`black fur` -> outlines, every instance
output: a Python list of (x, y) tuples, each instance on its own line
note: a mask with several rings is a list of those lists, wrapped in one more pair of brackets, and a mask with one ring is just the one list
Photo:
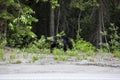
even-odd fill
[(58, 44), (57, 37), (56, 36), (52, 38), (54, 39), (51, 41), (50, 50), (51, 54), (53, 50), (53, 49), (58, 46), (59, 42)]
[(72, 49), (73, 47), (71, 40), (66, 36), (62, 36), (63, 44), (64, 44), (63, 49), (65, 51), (67, 51), (67, 48)]
[(59, 46), (58, 39), (62, 40), (63, 46), (62, 47), (65, 53), (66, 50), (67, 52), (67, 48), (72, 49), (73, 47), (71, 40), (66, 36), (62, 36), (61, 38), (55, 37), (53, 37), (53, 41), (52, 39), (50, 47), (50, 52), (52, 53), (54, 48)]

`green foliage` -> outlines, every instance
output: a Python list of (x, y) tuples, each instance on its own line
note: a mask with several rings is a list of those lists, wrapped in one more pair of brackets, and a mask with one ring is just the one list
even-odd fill
[(41, 53), (44, 54), (49, 54), (50, 53), (50, 49), (49, 49), (43, 48), (45, 49), (41, 49)]
[(114, 23), (111, 23), (108, 31), (101, 32), (102, 35), (104, 36), (108, 36), (109, 37), (109, 41), (105, 43), (102, 43), (103, 49), (99, 51), (105, 52), (109, 52), (113, 53), (116, 57), (119, 57), (120, 47), (119, 39), (120, 41), (120, 39), (118, 31), (119, 27), (117, 25), (116, 27)]
[(4, 48), (5, 47), (7, 43), (6, 36), (5, 34), (0, 34), (0, 48)]
[(66, 61), (67, 60), (71, 57), (63, 55), (55, 55), (54, 58), (54, 60)]
[[(50, 1), (52, 8), (52, 9), (56, 9), (55, 8), (60, 6), (58, 2), (58, 0), (42, 0), (40, 1), (46, 2)], [(35, 0), (36, 4), (37, 3), (41, 0)]]
[(95, 48), (91, 43), (87, 42), (81, 38), (80, 39), (76, 41), (75, 48), (75, 49), (80, 50), (84, 52), (86, 52), (91, 53), (95, 51)]
[(13, 46), (20, 47), (27, 46), (30, 42), (30, 40), (31, 42), (33, 38), (34, 40), (37, 36), (31, 31), (32, 29), (31, 23), (33, 22), (37, 22), (37, 19), (31, 16), (33, 15), (30, 15), (34, 13), (34, 11), (29, 7), (24, 7), (22, 10), (21, 15), (16, 18), (11, 22), (9, 24), (9, 33), (8, 38), (9, 36), (8, 43), (9, 45), (15, 47)]
[(110, 52), (110, 46), (108, 41), (107, 43), (107, 38), (106, 37), (108, 34), (108, 32), (106, 31), (102, 31), (99, 33), (103, 36), (105, 36), (106, 39), (105, 42), (100, 43), (100, 44), (103, 48), (97, 51), (102, 52)]
[(71, 57), (70, 56), (66, 56), (68, 55), (62, 50), (60, 49), (56, 49), (56, 47), (53, 51), (54, 56), (54, 60), (66, 61), (67, 60)]
[(39, 53), (40, 51), (40, 49), (34, 44), (30, 44), (29, 47), (25, 48), (22, 48), (23, 53), (24, 52), (33, 53)]
[(78, 56), (78, 51), (76, 50), (69, 50), (65, 53), (69, 56)]
[(10, 53), (10, 60), (11, 60), (15, 59), (16, 55), (17, 54), (12, 53), (11, 55)]
[(1, 14), (0, 12), (0, 18), (1, 16), (4, 20), (5, 19), (9, 20), (14, 18), (14, 16), (7, 11), (6, 10), (2, 10)]
[(4, 49), (1, 49), (0, 47), (0, 60), (3, 60), (4, 59), (4, 55), (5, 53)]
[(34, 44), (40, 49), (49, 48), (50, 47), (50, 43), (51, 39), (50, 37), (46, 40), (45, 36), (42, 35), (40, 39), (36, 41), (34, 41)]
[(62, 51), (64, 50), (58, 49), (54, 49), (53, 53), (54, 55), (54, 59), (57, 60), (65, 61), (69, 59), (73, 56), (78, 56), (78, 51), (76, 50), (69, 50), (66, 52)]
[(104, 36), (109, 36), (110, 40), (109, 42), (101, 43), (101, 44), (103, 47), (102, 51), (105, 52), (111, 52), (109, 51), (113, 52), (117, 50), (117, 52), (120, 48), (119, 38), (120, 39), (118, 32), (118, 27), (116, 26), (112, 23), (111, 23), (108, 31), (105, 31), (101, 32), (101, 35)]
[(58, 0), (51, 0), (52, 5), (52, 9), (56, 9), (54, 8), (61, 6), (58, 4)]
[(112, 26), (110, 27), (109, 28), (110, 32), (109, 37), (110, 35), (110, 39), (109, 43), (111, 51), (114, 51), (112, 52), (116, 51), (120, 51), (119, 48), (120, 50), (120, 41), (119, 43), (120, 38), (118, 33), (118, 29), (119, 27), (114, 25), (113, 23), (109, 24)]
[[(14, 0), (11, 1), (14, 2), (14, 6), (17, 11), (15, 12), (17, 14), (13, 14), (15, 13), (14, 12), (10, 12), (13, 13), (12, 15), (15, 16), (13, 20), (13, 17), (11, 20), (10, 18), (9, 28), (8, 28), (9, 30), (7, 36), (8, 45), (14, 47), (22, 47), (28, 45), (28, 44), (31, 39), (36, 37), (36, 35), (31, 31), (32, 27), (31, 24), (32, 22), (36, 22), (37, 20), (36, 18), (32, 17), (32, 15), (30, 14), (36, 13), (29, 7), (24, 5), (23, 7), (21, 3), (20, 5), (20, 3), (18, 0), (15, 4)], [(4, 1), (5, 3), (8, 1)], [(14, 11), (14, 8), (13, 9)]]
[(54, 48), (56, 49), (53, 50), (53, 54), (56, 55), (64, 55), (65, 52), (63, 50), (59, 49)]
[(72, 0), (70, 5), (75, 8), (77, 8), (81, 10), (82, 11), (86, 10), (88, 7), (99, 6), (99, 5), (96, 0), (85, 0), (87, 1), (81, 0)]
[(60, 37), (66, 35), (64, 31), (61, 32), (56, 35), (58, 37)]
[(6, 47), (5, 46), (7, 43), (6, 39), (5, 41), (4, 39), (0, 44), (0, 48)]
[(3, 0), (0, 0), (0, 5), (1, 3), (0, 8), (1, 6), (0, 11), (0, 17), (6, 20), (10, 20), (14, 18), (14, 15), (10, 13), (7, 9), (9, 8), (10, 10), (10, 6), (15, 7), (16, 7), (17, 3), (13, 0), (5, 0), (7, 1)]
[(120, 59), (120, 51), (114, 51), (113, 53), (114, 57), (119, 57)]
[(40, 52), (44, 54), (48, 54), (50, 51), (49, 52), (50, 45), (51, 37), (47, 37), (47, 38), (46, 40), (45, 36), (40, 36), (42, 37), (38, 40), (35, 40), (33, 43), (29, 44), (30, 45), (26, 48), (23, 48), (22, 51), (30, 53), (40, 53)]
[(18, 60), (14, 63), (18, 64), (22, 63), (21, 60)]
[(64, 45), (62, 40), (61, 40), (61, 37), (66, 35), (64, 31), (61, 32), (55, 35), (59, 38), (60, 38), (60, 39), (57, 39), (59, 45), (58, 46), (60, 49), (62, 45), (63, 46)]
[(37, 61), (39, 58), (38, 56), (33, 56), (32, 59), (33, 62)]

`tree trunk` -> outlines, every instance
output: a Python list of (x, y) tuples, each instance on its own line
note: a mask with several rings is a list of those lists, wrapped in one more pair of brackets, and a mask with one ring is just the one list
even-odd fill
[(98, 11), (98, 27), (97, 40), (97, 47), (101, 49), (102, 49), (102, 44), (103, 40), (102, 42), (102, 36), (101, 31), (102, 33), (102, 29), (103, 23), (102, 25), (103, 21), (102, 23), (103, 19), (103, 4), (101, 0), (99, 0), (99, 4), (100, 4)]
[(78, 16), (78, 27), (77, 34), (77, 38), (81, 37), (80, 36), (80, 31), (81, 31), (80, 27), (80, 23), (81, 11), (80, 12)]
[(59, 24), (60, 18), (60, 8), (59, 6), (58, 13), (57, 23), (56, 30), (56, 34), (58, 34), (58, 31), (60, 23)]
[(55, 36), (55, 32), (54, 29), (55, 31), (54, 20), (54, 9), (52, 8), (52, 4), (51, 0), (49, 0), (50, 4), (50, 36)]

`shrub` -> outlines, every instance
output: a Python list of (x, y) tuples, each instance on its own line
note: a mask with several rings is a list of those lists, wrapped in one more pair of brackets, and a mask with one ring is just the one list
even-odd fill
[(8, 33), (7, 36), (9, 46), (16, 47), (21, 47), (19, 48), (23, 47), (22, 48), (25, 46), (26, 47), (29, 43), (33, 41), (34, 38), (35, 40), (37, 36), (36, 35), (33, 31), (32, 33), (32, 25), (31, 27), (32, 22), (37, 22), (38, 20), (34, 17), (31, 15), (35, 12), (29, 7), (24, 7), (26, 6), (22, 7), (21, 11), (22, 10), (24, 13), (20, 13), (20, 15), (19, 16), (15, 18), (11, 21), (10, 22), (8, 25), (8, 29), (9, 33), (8, 31), (9, 35)]
[(39, 40), (34, 42), (35, 45), (40, 49), (49, 48), (50, 46), (50, 40), (48, 39), (52, 39), (48, 37), (47, 40), (43, 34)]
[(76, 40), (75, 48), (78, 50), (80, 50), (84, 52), (90, 52), (90, 53), (95, 51), (95, 47), (90, 43), (85, 41), (81, 38), (77, 41)]
[(119, 43), (120, 37), (118, 36), (120, 36), (118, 32), (119, 28), (119, 27), (112, 23), (111, 24), (110, 23), (111, 27), (109, 27), (110, 33), (109, 35), (110, 39), (109, 43), (111, 52), (118, 51), (119, 51), (120, 47), (120, 41)]
[(0, 34), (0, 48), (4, 48), (7, 43), (6, 36), (5, 34)]

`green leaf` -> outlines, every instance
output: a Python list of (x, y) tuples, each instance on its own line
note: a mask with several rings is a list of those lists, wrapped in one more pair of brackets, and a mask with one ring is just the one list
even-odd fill
[(27, 33), (29, 34), (29, 36), (33, 37), (31, 38), (36, 38), (37, 37), (36, 34), (35, 34), (32, 32)]

